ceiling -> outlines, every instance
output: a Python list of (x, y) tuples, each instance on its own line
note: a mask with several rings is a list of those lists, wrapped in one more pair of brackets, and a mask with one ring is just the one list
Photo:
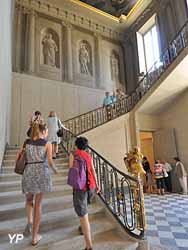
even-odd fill
[(122, 14), (127, 15), (134, 6), (138, 1), (139, 0), (80, 0), (80, 1), (88, 4), (105, 12), (113, 15), (118, 17)]

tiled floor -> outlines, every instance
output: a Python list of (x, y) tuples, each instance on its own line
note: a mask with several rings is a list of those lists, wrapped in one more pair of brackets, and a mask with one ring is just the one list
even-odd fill
[(162, 196), (159, 196), (155, 194), (145, 195), (145, 205), (147, 221), (147, 238), (149, 242), (153, 245), (162, 245), (168, 249), (173, 250), (188, 250), (188, 195), (171, 194)]

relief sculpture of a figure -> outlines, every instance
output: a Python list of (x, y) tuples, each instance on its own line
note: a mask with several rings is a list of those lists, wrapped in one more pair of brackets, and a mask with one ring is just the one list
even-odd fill
[(113, 53), (112, 52), (111, 59), (111, 78), (114, 82), (115, 81), (119, 82), (120, 80), (119, 64), (119, 58)]
[(56, 67), (56, 53), (58, 52), (58, 48), (56, 43), (53, 39), (52, 36), (53, 35), (49, 33), (43, 38), (42, 42), (43, 46), (44, 65), (45, 64), (51, 66)]
[(81, 74), (90, 75), (91, 75), (91, 73), (89, 69), (89, 66), (91, 62), (90, 60), (90, 56), (87, 45), (86, 43), (82, 43), (80, 46), (79, 55), (80, 71)]

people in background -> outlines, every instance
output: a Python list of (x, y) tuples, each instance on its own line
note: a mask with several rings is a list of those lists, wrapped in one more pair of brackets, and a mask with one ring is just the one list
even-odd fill
[(39, 123), (43, 123), (43, 120), (42, 115), (40, 111), (35, 111), (35, 112), (31, 117), (29, 121), (29, 126), (33, 126), (31, 125), (35, 122)]
[(103, 100), (103, 107), (104, 107), (108, 106), (112, 104), (112, 99), (110, 95), (110, 92), (105, 92), (105, 98)]
[(152, 187), (152, 171), (151, 171), (149, 162), (147, 158), (148, 157), (143, 157), (143, 161), (142, 164), (144, 169), (146, 173), (146, 186), (145, 190), (148, 190), (146, 191), (151, 193), (153, 192)]
[[(42, 237), (38, 234), (39, 230), (41, 215), (41, 204), (43, 197), (43, 193), (51, 191), (52, 185), (51, 178), (51, 174), (49, 169), (49, 165), (51, 167), (54, 173), (58, 173), (54, 165), (52, 158), (52, 145), (46, 141), (47, 134), (48, 132), (47, 128), (45, 124), (35, 123), (32, 129), (31, 139), (27, 139), (24, 144), (22, 150), (24, 149), (26, 153), (26, 166), (23, 174), (22, 181), (22, 188), (23, 192), (26, 196), (26, 207), (28, 224), (27, 225), (24, 232), (24, 236), (29, 236), (32, 232), (32, 245), (36, 245), (40, 241)], [(34, 213), (34, 218), (32, 217)]]
[(82, 230), (85, 239), (86, 247), (84, 250), (92, 250), (92, 242), (91, 238), (90, 225), (88, 215), (88, 204), (90, 196), (90, 194), (94, 192), (96, 188), (97, 193), (99, 190), (95, 171), (90, 154), (85, 151), (86, 150), (88, 145), (88, 141), (86, 138), (82, 137), (78, 137), (75, 142), (76, 149), (75, 152), (71, 153), (69, 159), (69, 166), (70, 168), (74, 167), (74, 160), (75, 156), (86, 159), (85, 160), (88, 173), (88, 185), (84, 186), (83, 190), (73, 190), (73, 203), (76, 214), (79, 216)]
[(183, 164), (180, 160), (179, 157), (175, 157), (173, 158), (175, 165), (175, 173), (176, 175), (179, 180), (180, 185), (182, 189), (182, 194), (187, 194), (187, 172), (186, 172)]
[(31, 137), (32, 127), (35, 123), (39, 123), (37, 124), (42, 123), (40, 124), (44, 123), (44, 121), (42, 117), (42, 115), (40, 111), (35, 111), (35, 112), (31, 117), (29, 120), (29, 128), (27, 132), (27, 136), (30, 137)]
[(124, 98), (125, 100), (126, 95), (125, 94), (121, 89), (117, 89), (116, 91), (117, 95), (116, 93), (117, 102), (118, 100), (119, 102), (123, 100)]
[(60, 139), (57, 135), (57, 130), (58, 132), (59, 128), (63, 126), (64, 127), (54, 111), (50, 111), (47, 122), (48, 130), (48, 141), (51, 142), (52, 146), (52, 151), (53, 159), (55, 159), (57, 154), (58, 154), (58, 144), (60, 143)]
[(117, 98), (116, 93), (114, 90), (111, 96), (112, 104), (116, 103), (117, 102)]
[(164, 169), (166, 172), (168, 176), (164, 177), (165, 184), (167, 192), (172, 192), (171, 176), (172, 167), (171, 166), (166, 160), (162, 160), (161, 163), (163, 164), (164, 168)]
[(106, 111), (107, 122), (108, 121), (112, 119), (112, 99), (109, 92), (106, 92), (105, 95), (105, 97), (103, 101), (103, 107), (105, 107)]
[(160, 194), (163, 195), (164, 195), (165, 182), (164, 181), (164, 175), (163, 168), (164, 168), (163, 164), (161, 164), (159, 160), (157, 160), (154, 165), (154, 174), (156, 181), (158, 192), (159, 196)]

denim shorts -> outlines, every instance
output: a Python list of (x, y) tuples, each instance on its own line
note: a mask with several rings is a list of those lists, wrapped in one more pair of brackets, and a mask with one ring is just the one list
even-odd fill
[(87, 213), (88, 215), (88, 205), (93, 197), (94, 197), (95, 189), (91, 189), (93, 190), (89, 190), (89, 192), (84, 190), (73, 190), (73, 203), (76, 214), (80, 217), (84, 217)]

